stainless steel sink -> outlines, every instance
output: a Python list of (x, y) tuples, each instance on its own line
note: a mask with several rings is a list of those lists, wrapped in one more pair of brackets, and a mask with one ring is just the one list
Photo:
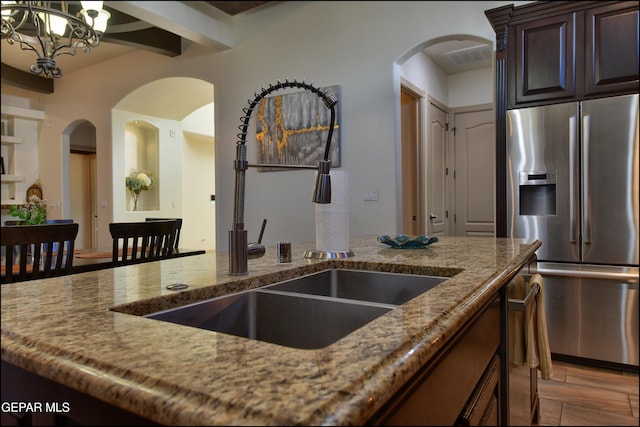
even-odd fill
[(350, 299), (396, 305), (400, 305), (429, 290), (448, 279), (448, 277), (417, 275), (360, 270), (337, 269), (331, 269), (288, 280), (264, 287), (266, 289)]
[(318, 349), (329, 345), (392, 309), (394, 307), (377, 304), (365, 304), (334, 299), (322, 298), (255, 290), (238, 293), (148, 315), (146, 317), (214, 331), (301, 349)]
[(326, 347), (389, 311), (443, 282), (448, 277), (428, 276), (355, 270), (331, 269), (280, 282), (253, 290), (236, 293), (146, 315), (145, 317), (296, 348), (315, 349)]

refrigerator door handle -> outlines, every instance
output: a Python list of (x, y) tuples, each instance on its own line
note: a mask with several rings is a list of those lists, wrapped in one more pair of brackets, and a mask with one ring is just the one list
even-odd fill
[(639, 277), (637, 267), (635, 270), (631, 269), (628, 271), (612, 271), (590, 270), (585, 270), (566, 268), (559, 269), (553, 268), (547, 268), (538, 265), (530, 267), (530, 273), (533, 274), (537, 273), (543, 276), (555, 276), (568, 277), (613, 280), (624, 282), (629, 284), (637, 290)]
[(582, 165), (583, 191), (583, 240), (584, 244), (591, 244), (591, 202), (589, 197), (590, 177), (589, 168), (590, 146), (590, 115), (584, 115), (583, 118), (582, 128), (583, 140)]
[(569, 216), (570, 220), (569, 235), (569, 239), (570, 243), (576, 243), (578, 232), (577, 228), (579, 222), (578, 217), (579, 213), (576, 211), (578, 191), (577, 184), (579, 180), (577, 161), (578, 163), (577, 155), (578, 151), (577, 146), (576, 129), (577, 131), (577, 121), (575, 116), (571, 116), (569, 119), (569, 191)]

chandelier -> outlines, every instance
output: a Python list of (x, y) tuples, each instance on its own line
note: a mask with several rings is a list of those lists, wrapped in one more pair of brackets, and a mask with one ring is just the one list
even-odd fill
[(55, 58), (60, 55), (76, 55), (77, 49), (81, 49), (86, 53), (99, 45), (102, 36), (106, 29), (110, 13), (102, 9), (103, 1), (80, 1), (81, 9), (74, 15), (69, 10), (70, 2), (78, 9), (77, 2), (59, 1), (52, 2), (46, 1), (1, 1), (1, 38), (6, 40), (11, 45), (18, 43), (22, 50), (32, 50), (37, 56), (36, 64), (30, 65), (30, 70), (33, 74), (48, 77), (58, 78), (62, 76), (62, 71), (56, 64)]

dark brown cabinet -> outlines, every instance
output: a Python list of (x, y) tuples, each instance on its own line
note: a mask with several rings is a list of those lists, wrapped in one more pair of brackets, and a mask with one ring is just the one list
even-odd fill
[(613, 4), (591, 9), (585, 11), (585, 96), (611, 93), (637, 93), (639, 81), (639, 21), (638, 2), (621, 2), (617, 4)]
[(513, 26), (511, 32), (515, 41), (511, 46), (513, 54), (509, 54), (510, 86), (514, 89), (509, 91), (511, 107), (523, 103), (561, 99), (570, 99), (576, 97), (576, 13), (568, 13), (537, 21), (527, 22)]
[(544, 103), (580, 100), (598, 96), (631, 93), (638, 91), (638, 2), (572, 2), (575, 10), (555, 6), (544, 14), (526, 14), (509, 25), (509, 38), (515, 42), (510, 43), (507, 55), (509, 108)]

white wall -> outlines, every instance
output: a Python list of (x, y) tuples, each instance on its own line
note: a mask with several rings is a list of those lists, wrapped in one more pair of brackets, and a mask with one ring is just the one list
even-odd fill
[(493, 68), (488, 68), (458, 73), (449, 76), (422, 52), (418, 52), (402, 63), (400, 68), (402, 77), (426, 93), (425, 97), (430, 96), (450, 108), (491, 103), (495, 97)]
[(401, 64), (401, 76), (410, 82), (425, 93), (425, 98), (430, 96), (445, 105), (449, 105), (450, 88), (448, 75), (440, 68), (428, 57), (423, 52), (418, 52), (409, 58)]
[[(214, 104), (211, 103), (200, 108), (189, 115), (182, 122), (184, 137), (183, 165), (182, 169), (183, 187), (182, 201), (183, 207), (183, 225), (180, 240), (180, 247), (193, 249), (216, 250), (216, 229), (210, 225), (215, 224), (217, 202), (211, 202), (210, 197), (215, 194), (215, 147), (214, 128), (212, 119), (214, 115)], [(221, 250), (227, 250), (225, 245)]]
[(493, 70), (492, 68), (470, 71), (456, 74), (449, 76), (448, 82), (449, 92), (449, 100), (448, 107), (452, 108), (466, 106), (493, 103), (495, 92), (495, 86)]
[[(189, 44), (181, 57), (169, 58), (147, 52), (137, 52), (117, 58), (107, 63), (69, 74), (57, 81), (54, 95), (42, 95), (48, 125), (41, 134), (40, 158), (60, 158), (60, 133), (71, 120), (82, 118), (96, 125), (98, 176), (111, 178), (111, 109), (122, 98), (141, 85), (161, 78), (180, 76), (199, 78), (215, 85), (217, 247), (223, 251), (227, 245), (227, 232), (233, 223), (234, 171), (235, 145), (242, 109), (260, 88), (279, 79), (303, 79), (318, 86), (341, 85), (341, 115), (342, 167), (350, 173), (350, 230), (352, 234), (392, 234), (398, 231), (396, 154), (399, 141), (399, 96), (400, 78), (394, 65), (399, 58), (411, 56), (426, 41), (448, 35), (463, 34), (494, 40), (495, 34), (484, 14), (487, 9), (518, 2), (500, 1), (474, 2), (397, 1), (355, 2), (300, 1), (279, 3), (237, 17), (233, 22), (235, 47), (217, 54), (205, 54), (201, 48)], [(247, 175), (245, 224), (251, 241), (256, 239), (263, 218), (269, 218), (263, 243), (274, 244), (277, 240), (306, 241), (315, 239), (314, 207), (310, 201), (314, 174), (309, 171), (259, 173), (250, 168)], [(101, 230), (105, 230), (111, 216), (111, 188), (116, 178), (100, 179), (98, 189)], [(41, 178), (44, 182), (61, 174), (60, 164), (52, 161), (41, 166)], [(61, 200), (61, 186), (48, 185), (44, 189), (52, 200)], [(364, 191), (379, 190), (379, 201), (363, 203)], [(247, 139), (249, 161), (256, 160), (255, 141)], [(251, 120), (250, 137), (256, 132)], [(108, 245), (108, 240), (101, 240), (100, 246)], [(119, 186), (122, 175), (116, 177)]]

